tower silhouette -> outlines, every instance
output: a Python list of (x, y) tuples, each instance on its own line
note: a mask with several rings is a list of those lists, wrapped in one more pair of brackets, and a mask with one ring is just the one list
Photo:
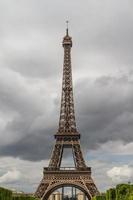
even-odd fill
[[(59, 123), (59, 127), (57, 132), (55, 135), (55, 140), (56, 140), (55, 144), (49, 164), (47, 168), (44, 168), (43, 177), (36, 191), (35, 196), (42, 199), (47, 200), (51, 193), (58, 188), (65, 186), (73, 186), (78, 188), (85, 193), (89, 200), (95, 195), (99, 193), (97, 188), (91, 176), (91, 168), (86, 165), (81, 149), (80, 142), (80, 135), (78, 131), (77, 132), (75, 117), (74, 107), (73, 92), (72, 78), (71, 57), (72, 39), (69, 35), (67, 26), (65, 38), (64, 36), (63, 40), (64, 55), (63, 74), (62, 88), (61, 105)], [(61, 164), (63, 152), (64, 148), (71, 148), (73, 156), (75, 167), (73, 168), (61, 168)]]

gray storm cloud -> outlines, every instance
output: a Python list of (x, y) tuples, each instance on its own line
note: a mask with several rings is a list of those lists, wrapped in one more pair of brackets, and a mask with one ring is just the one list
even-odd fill
[[(132, 100), (133, 102), (132, 85), (133, 87), (132, 77), (101, 77), (96, 79), (95, 81), (90, 79), (85, 79), (78, 83), (75, 89), (76, 97), (77, 123), (80, 131), (82, 135), (82, 140), (85, 149), (95, 149), (99, 145), (111, 141), (121, 140), (127, 143), (133, 141), (132, 131), (133, 127), (132, 123), (133, 119), (133, 111)], [(44, 107), (43, 96), (42, 97), (34, 99), (38, 93), (34, 93), (34, 97), (27, 94), (27, 97), (25, 91), (21, 90), (21, 96), (25, 96), (26, 101), (22, 101), (22, 98), (19, 99), (19, 93), (17, 93), (13, 96), (14, 100), (10, 102), (10, 106), (17, 114), (14, 118), (12, 114), (12, 119), (6, 124), (2, 131), (1, 138), (2, 142), (0, 148), (1, 155), (9, 155), (25, 159), (34, 160), (40, 160), (48, 157), (53, 144), (53, 136), (56, 132), (58, 124), (58, 119), (59, 111), (57, 111), (56, 106), (59, 108), (59, 101), (57, 101), (55, 105), (55, 100), (54, 98), (50, 105), (49, 99), (48, 97)], [(20, 111), (17, 107), (16, 111), (11, 103), (17, 100), (17, 102), (21, 107)], [(6, 93), (6, 98), (11, 100), (11, 95), (9, 91), (10, 94)], [(7, 101), (1, 103), (1, 107), (7, 105), (8, 107)], [(8, 140), (3, 138), (3, 134), (6, 134), (8, 136)], [(47, 106), (54, 107), (47, 110)], [(42, 98), (41, 102), (38, 100)]]

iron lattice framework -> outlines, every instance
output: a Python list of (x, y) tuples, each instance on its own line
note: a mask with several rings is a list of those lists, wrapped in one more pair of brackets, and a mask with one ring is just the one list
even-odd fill
[[(72, 40), (68, 33), (68, 27), (66, 30), (66, 36), (63, 38), (64, 56), (63, 74), (62, 89), (61, 108), (60, 112), (59, 127), (57, 132), (55, 136), (56, 141), (48, 167), (44, 169), (44, 175), (42, 180), (36, 191), (35, 196), (42, 199), (47, 200), (52, 191), (59, 187), (63, 185), (73, 185), (76, 187), (81, 189), (87, 196), (90, 200), (94, 195), (98, 194), (98, 190), (91, 177), (91, 168), (86, 166), (82, 153), (80, 145), (80, 135), (77, 130), (76, 125), (74, 107), (73, 94), (72, 79), (71, 58), (71, 54)], [(75, 165), (75, 169), (71, 169), (67, 170), (61, 168), (61, 164), (63, 152), (63, 148), (72, 148), (73, 156)]]

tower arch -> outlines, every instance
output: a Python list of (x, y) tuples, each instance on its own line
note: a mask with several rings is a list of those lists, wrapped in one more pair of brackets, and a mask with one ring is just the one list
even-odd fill
[(73, 187), (78, 189), (83, 192), (88, 199), (89, 200), (91, 200), (91, 195), (87, 192), (86, 191), (83, 185), (81, 184), (68, 183), (70, 182), (63, 184), (58, 183), (51, 187), (52, 188), (48, 190), (46, 194), (42, 197), (42, 200), (47, 200), (53, 192), (63, 187)]

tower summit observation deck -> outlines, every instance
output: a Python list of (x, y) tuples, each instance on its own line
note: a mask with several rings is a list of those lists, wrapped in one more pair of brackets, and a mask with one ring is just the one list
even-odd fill
[[(74, 108), (73, 91), (72, 76), (71, 57), (72, 39), (69, 35), (68, 28), (67, 24), (66, 34), (63, 39), (62, 45), (64, 49), (64, 55), (63, 74), (62, 87), (61, 104), (59, 122), (59, 126), (56, 134), (55, 135), (55, 140), (56, 140), (48, 167), (44, 167), (43, 177), (36, 191), (35, 196), (42, 199), (47, 200), (53, 191), (57, 189), (62, 187), (69, 186), (75, 187), (81, 190), (86, 196), (89, 200), (95, 195), (99, 193), (97, 188), (91, 176), (91, 168), (86, 165), (81, 149), (80, 142), (80, 135), (76, 128), (76, 124)], [(64, 148), (71, 148), (72, 150), (73, 158), (75, 166), (74, 168), (61, 168), (61, 164), (63, 152)]]

